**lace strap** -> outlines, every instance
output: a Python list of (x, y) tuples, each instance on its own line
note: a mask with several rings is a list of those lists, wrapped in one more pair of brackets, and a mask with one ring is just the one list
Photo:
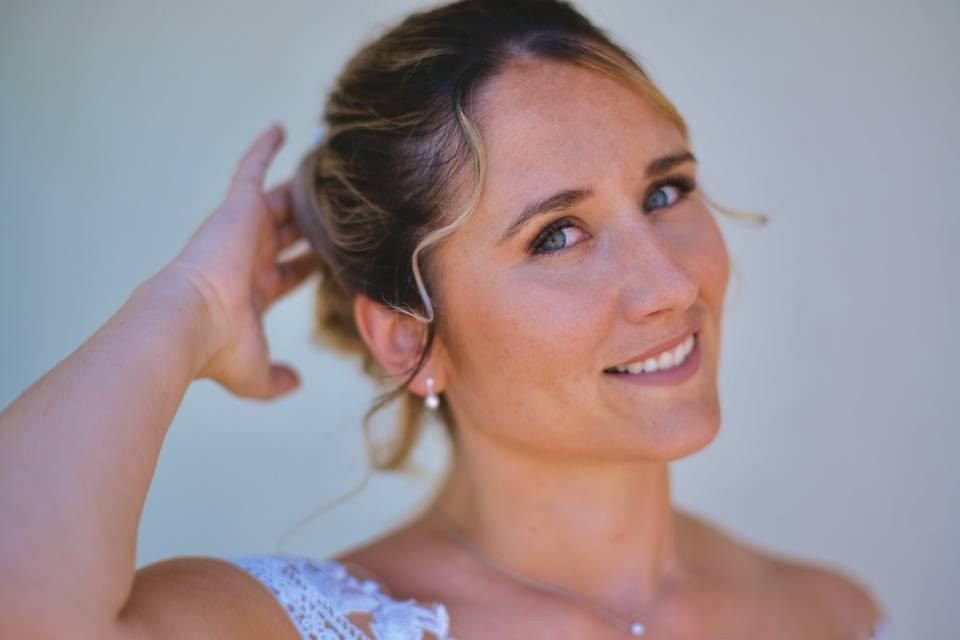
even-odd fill
[(253, 555), (225, 559), (233, 564), (247, 571), (270, 590), (283, 607), (294, 624), (303, 640), (371, 640), (364, 632), (339, 612), (335, 602), (325, 594), (305, 576), (302, 570), (304, 559), (292, 556)]
[[(395, 600), (381, 591), (378, 583), (372, 580), (362, 580), (350, 574), (343, 565), (337, 562), (290, 555), (253, 555), (225, 559), (247, 571), (270, 589), (287, 612), (304, 640), (426, 640), (425, 632), (440, 640), (455, 640), (448, 636), (449, 618), (444, 605), (434, 602), (431, 607), (420, 606), (413, 598), (403, 601)], [(372, 639), (346, 616), (359, 613), (369, 617)]]

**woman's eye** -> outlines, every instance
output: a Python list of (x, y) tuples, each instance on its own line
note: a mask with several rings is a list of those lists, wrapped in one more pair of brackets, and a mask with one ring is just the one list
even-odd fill
[(654, 189), (650, 194), (644, 204), (644, 209), (648, 211), (671, 206), (675, 204), (696, 188), (696, 183), (692, 178), (681, 175), (668, 178), (658, 184), (654, 185)]
[(573, 231), (574, 237), (577, 233), (584, 234), (572, 221), (562, 221), (558, 224), (552, 226), (543, 232), (534, 243), (533, 248), (533, 253), (538, 254), (547, 254), (556, 253), (565, 249), (569, 246), (571, 241), (569, 231)]
[(650, 210), (674, 204), (681, 197), (681, 193), (678, 187), (671, 185), (663, 185), (654, 191), (647, 200), (646, 204), (647, 210)]
[[(531, 244), (529, 249), (530, 253), (536, 255), (561, 253), (572, 245), (568, 230), (588, 236), (580, 227), (574, 219), (566, 218), (561, 218), (545, 228), (535, 239)], [(663, 179), (660, 183), (654, 184), (643, 206), (645, 211), (650, 211), (671, 206), (682, 200), (696, 188), (696, 182), (690, 177), (680, 175)]]

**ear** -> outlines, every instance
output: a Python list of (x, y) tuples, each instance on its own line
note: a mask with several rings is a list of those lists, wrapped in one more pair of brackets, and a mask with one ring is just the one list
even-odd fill
[[(354, 299), (354, 317), (360, 334), (372, 353), (389, 374), (403, 381), (417, 364), (426, 335), (426, 326), (414, 318), (378, 303), (363, 294), (357, 294)], [(438, 394), (445, 385), (442, 368), (437, 361), (436, 354), (432, 352), (424, 366), (410, 384), (409, 389), (425, 397), (428, 393), (426, 382), (427, 377), (433, 377), (435, 382), (434, 389)], [(434, 344), (434, 352), (439, 345)]]

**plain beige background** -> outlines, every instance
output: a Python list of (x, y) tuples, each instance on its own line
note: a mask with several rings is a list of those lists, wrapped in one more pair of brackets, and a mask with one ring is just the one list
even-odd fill
[[(689, 121), (704, 187), (721, 204), (771, 215), (764, 229), (718, 217), (741, 278), (729, 286), (720, 379), (723, 408), (721, 433), (707, 449), (674, 465), (676, 500), (748, 540), (779, 552), (833, 565), (870, 584), (890, 611), (900, 638), (956, 638), (952, 614), (960, 587), (957, 400), (958, 216), (955, 202), (960, 8), (954, 2), (757, 2), (582, 0), (578, 6), (636, 55)], [(289, 138), (270, 173), (270, 184), (287, 176), (308, 144), (326, 92), (345, 59), (367, 38), (424, 3), (407, 0), (248, 2), (201, 0), (191, 2), (4, 0), (0, 3), (0, 300), (0, 406), (5, 406), (106, 322), (136, 285), (167, 263), (223, 195), (239, 153), (275, 118), (286, 124)], [(365, 472), (360, 419), (375, 391), (356, 365), (310, 345), (312, 282), (271, 310), (265, 322), (275, 358), (298, 366), (305, 382), (299, 394), (275, 403), (239, 400), (207, 380), (192, 385), (167, 438), (142, 521), (139, 564), (174, 555), (274, 552), (280, 535), (302, 517), (357, 485)], [(284, 551), (324, 556), (372, 537), (391, 525), (427, 493), (447, 451), (435, 425), (416, 453), (426, 473), (420, 478), (376, 477), (359, 496), (319, 517), (290, 539)]]

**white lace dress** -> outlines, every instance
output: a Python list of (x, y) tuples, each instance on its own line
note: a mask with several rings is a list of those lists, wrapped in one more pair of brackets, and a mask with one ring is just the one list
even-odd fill
[[(303, 640), (455, 640), (449, 633), (449, 616), (443, 604), (435, 602), (426, 607), (413, 599), (397, 600), (382, 592), (378, 583), (351, 575), (343, 564), (330, 560), (320, 560), (301, 556), (276, 554), (239, 556), (224, 559), (250, 573), (270, 590), (288, 614)], [(889, 619), (883, 619), (871, 640), (892, 640), (893, 629)], [(361, 613), (373, 634), (373, 638), (346, 617)]]
[[(252, 574), (271, 591), (287, 612), (303, 640), (455, 640), (448, 635), (449, 619), (446, 608), (440, 602), (425, 607), (413, 599), (397, 600), (382, 592), (377, 582), (359, 578), (349, 573), (346, 567), (338, 562), (293, 555), (274, 554), (223, 558)], [(358, 613), (368, 622), (373, 638), (346, 617)]]

